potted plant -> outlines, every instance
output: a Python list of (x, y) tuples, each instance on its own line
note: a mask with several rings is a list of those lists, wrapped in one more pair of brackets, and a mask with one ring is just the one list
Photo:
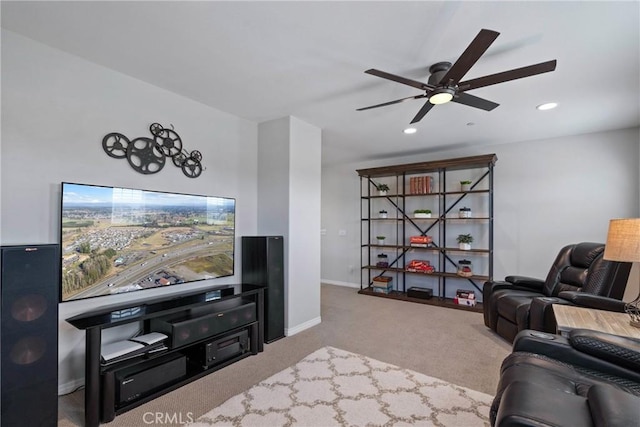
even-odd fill
[(461, 191), (465, 191), (465, 192), (470, 190), (470, 185), (471, 187), (472, 181), (470, 180), (462, 180), (464, 181), (460, 181), (461, 189)]
[(377, 239), (379, 245), (383, 245), (385, 240), (385, 236), (381, 235), (380, 236), (376, 236), (376, 240)]
[(431, 218), (431, 215), (432, 211), (428, 209), (418, 209), (414, 210), (414, 217), (417, 218)]
[(386, 210), (380, 210), (379, 213), (379, 218), (385, 218), (385, 220), (388, 216), (388, 214)]
[(379, 183), (374, 185), (376, 186), (379, 195), (386, 195), (389, 190), (389, 186), (387, 184)]
[(471, 245), (470, 245), (473, 241), (473, 237), (469, 234), (459, 234), (456, 239), (459, 245), (459, 248), (463, 250), (469, 250), (471, 249)]

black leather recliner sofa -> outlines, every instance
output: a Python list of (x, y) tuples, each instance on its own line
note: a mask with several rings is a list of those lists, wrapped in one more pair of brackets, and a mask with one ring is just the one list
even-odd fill
[[(589, 295), (607, 297), (599, 299), (592, 297), (590, 306), (594, 308), (621, 310), (613, 301), (622, 299), (631, 267), (631, 263), (625, 263), (603, 260), (605, 245), (600, 243), (584, 242), (565, 246), (558, 254), (545, 280), (521, 276), (507, 276), (504, 281), (489, 281), (483, 285), (483, 312), (485, 325), (496, 332), (501, 336), (511, 342), (518, 332), (527, 329), (542, 329), (555, 333), (555, 320), (551, 311), (551, 303), (558, 303), (562, 300), (567, 304), (581, 304)], [(534, 299), (540, 299), (535, 325), (530, 325), (530, 309)]]
[(513, 351), (502, 363), (500, 379), (490, 413), (491, 425), (497, 427), (528, 426), (554, 426), (558, 427), (583, 426), (627, 427), (640, 425), (640, 340), (631, 339), (593, 331), (576, 329), (567, 338), (530, 330), (521, 331), (514, 340)]

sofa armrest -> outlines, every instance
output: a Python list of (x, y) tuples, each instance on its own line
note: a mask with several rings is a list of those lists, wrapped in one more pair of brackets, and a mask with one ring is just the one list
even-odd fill
[(570, 344), (574, 349), (597, 358), (626, 368), (636, 372), (640, 372), (640, 340), (584, 329), (575, 329), (570, 331), (568, 340)]
[(555, 318), (555, 314), (553, 309), (553, 305), (574, 305), (570, 301), (556, 297), (536, 297), (531, 301), (529, 312), (529, 329), (541, 331), (554, 334), (557, 333), (557, 323)]
[[(635, 382), (640, 382), (640, 369), (637, 365), (640, 364), (640, 358), (636, 358), (634, 362), (619, 361), (612, 356), (604, 358), (594, 354), (596, 350), (589, 352), (582, 351), (584, 347), (592, 345), (583, 343), (581, 348), (575, 348), (570, 339), (557, 335), (549, 334), (531, 330), (523, 330), (517, 334), (513, 342), (513, 352), (519, 352), (539, 354), (589, 371), (595, 371), (614, 376), (629, 379)], [(575, 329), (570, 334), (580, 335), (575, 331), (582, 331), (584, 335), (600, 334), (616, 338), (623, 338), (590, 330), (581, 330)], [(640, 341), (630, 339), (637, 349), (637, 357), (640, 357)], [(633, 364), (637, 366), (631, 368)]]
[(617, 312), (624, 312), (625, 303), (619, 300), (607, 297), (595, 295), (577, 291), (563, 291), (558, 294), (559, 298), (569, 301), (578, 306)]
[(523, 276), (512, 275), (505, 277), (505, 281), (511, 283), (516, 287), (522, 289), (529, 290), (533, 290), (537, 292), (542, 292), (545, 281), (535, 278)]
[(631, 394), (610, 386), (602, 385), (595, 385), (590, 387), (587, 394), (588, 405), (594, 426), (623, 427), (634, 425), (640, 420), (640, 398)]

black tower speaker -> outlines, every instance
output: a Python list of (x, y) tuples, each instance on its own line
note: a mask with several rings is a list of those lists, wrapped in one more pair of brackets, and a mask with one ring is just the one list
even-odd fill
[(58, 302), (60, 273), (59, 268), (60, 262), (58, 245), (4, 246), (0, 248), (0, 300), (0, 391), (1, 395), (0, 412), (0, 425), (4, 427), (19, 426), (57, 426), (58, 419)]
[(265, 325), (264, 342), (269, 343), (284, 337), (284, 317), (285, 313), (284, 300), (284, 241), (282, 236), (242, 236), (242, 283), (254, 285), (266, 286), (264, 293), (265, 305), (264, 309), (265, 315)]

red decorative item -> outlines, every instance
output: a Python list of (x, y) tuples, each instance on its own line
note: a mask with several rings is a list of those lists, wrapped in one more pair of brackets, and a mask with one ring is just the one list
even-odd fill
[(417, 272), (429, 274), (435, 272), (435, 267), (431, 266), (429, 260), (412, 260), (406, 267), (407, 271), (412, 272)]

